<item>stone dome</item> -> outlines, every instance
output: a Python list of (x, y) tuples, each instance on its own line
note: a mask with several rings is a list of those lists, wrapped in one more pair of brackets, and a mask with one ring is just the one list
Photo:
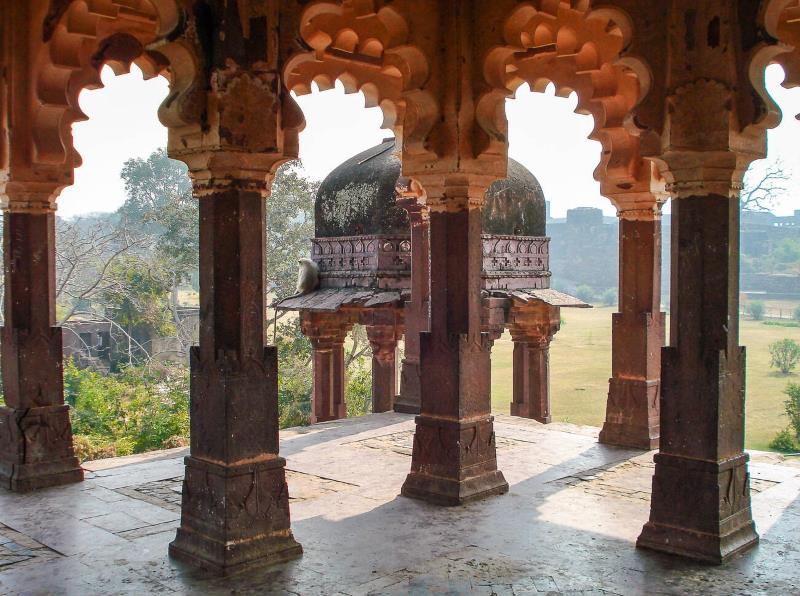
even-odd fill
[[(401, 164), (395, 149), (395, 139), (388, 139), (380, 144), (345, 161), (328, 175), (319, 188), (315, 202), (315, 236), (319, 238), (348, 236), (409, 234), (409, 222), (406, 212), (395, 203), (395, 186), (401, 172)], [(519, 163), (509, 158), (508, 178), (496, 181), (487, 190), (486, 203), (483, 209), (483, 233), (500, 235), (545, 236), (546, 209), (545, 198), (540, 185), (532, 173)]]

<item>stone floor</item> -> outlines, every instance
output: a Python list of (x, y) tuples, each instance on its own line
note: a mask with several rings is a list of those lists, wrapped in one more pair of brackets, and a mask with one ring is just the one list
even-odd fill
[(301, 560), (221, 580), (169, 560), (166, 549), (178, 526), (183, 449), (87, 464), (87, 480), (81, 484), (20, 495), (0, 490), (0, 594), (159, 594), (163, 593), (246, 594), (272, 593), (317, 594), (517, 594), (558, 593), (629, 594), (800, 594), (800, 462), (765, 453), (752, 453), (753, 508), (762, 540), (759, 547), (719, 569), (633, 548), (635, 540), (648, 515), (652, 454), (605, 447), (596, 443), (596, 430), (566, 425), (545, 425), (501, 415), (496, 420), (499, 464), (511, 486), (509, 494), (459, 508), (439, 508), (397, 496), (409, 466), (413, 424), (411, 416), (383, 414), (282, 432), (282, 453), (287, 457), (294, 533), (306, 550)]

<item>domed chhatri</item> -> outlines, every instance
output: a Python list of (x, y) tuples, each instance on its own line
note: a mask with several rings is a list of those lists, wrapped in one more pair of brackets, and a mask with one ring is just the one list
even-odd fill
[[(316, 238), (322, 238), (379, 235), (408, 234), (409, 225), (407, 213), (395, 202), (395, 187), (401, 173), (401, 164), (396, 152), (395, 139), (389, 138), (378, 145), (347, 160), (331, 172), (320, 186), (315, 203)], [(541, 186), (531, 172), (518, 162), (509, 159), (508, 178), (495, 181), (486, 192), (483, 213), (483, 230), (485, 234), (529, 236), (545, 236), (546, 204)]]

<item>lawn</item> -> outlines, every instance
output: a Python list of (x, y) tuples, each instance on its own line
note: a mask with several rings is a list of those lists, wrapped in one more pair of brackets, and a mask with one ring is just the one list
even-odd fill
[[(611, 369), (611, 316), (614, 308), (562, 309), (565, 322), (551, 346), (551, 396), (554, 421), (601, 426), (604, 420), (608, 381)], [(785, 337), (800, 342), (800, 328), (773, 326), (744, 319), (741, 323), (741, 341), (747, 348), (747, 374), (746, 447), (753, 449), (766, 450), (773, 436), (787, 425), (787, 420), (783, 414), (784, 388), (789, 381), (800, 383), (800, 374), (783, 376), (770, 368), (769, 344)], [(513, 345), (507, 333), (493, 347), (492, 390), (493, 409), (498, 412), (508, 413), (512, 389), (512, 357)]]

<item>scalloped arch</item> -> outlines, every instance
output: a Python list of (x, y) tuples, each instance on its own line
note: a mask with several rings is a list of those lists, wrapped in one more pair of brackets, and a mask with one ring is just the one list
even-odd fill
[(783, 86), (787, 88), (800, 87), (800, 0), (765, 0), (762, 17), (766, 31), (777, 40), (777, 44), (764, 44), (755, 50), (750, 63), (749, 74), (751, 83), (763, 100), (765, 107), (764, 112), (759, 120), (750, 126), (758, 129), (767, 129), (777, 127), (781, 120), (781, 111), (764, 86), (764, 72), (767, 66), (774, 63), (782, 66), (786, 74)]
[(141, 68), (146, 78), (164, 75), (170, 80), (170, 92), (159, 110), (160, 119), (170, 130), (170, 145), (175, 134), (186, 136), (198, 120), (200, 107), (192, 98), (197, 88), (198, 60), (191, 45), (183, 39), (165, 41), (166, 37), (182, 23), (183, 15), (177, 0), (85, 0), (71, 3), (54, 21), (45, 24), (45, 39), (34, 59), (32, 75), (38, 104), (32, 115), (33, 163), (44, 165), (66, 165), (71, 168), (77, 167), (81, 160), (73, 146), (71, 127), (73, 123), (87, 119), (79, 107), (78, 96), (82, 90), (102, 87), (99, 72), (106, 63), (118, 74), (126, 73), (134, 63)]
[(566, 96), (573, 92), (579, 97), (576, 112), (593, 116), (595, 127), (589, 137), (601, 143), (603, 150), (601, 161), (595, 172), (595, 178), (600, 181), (607, 196), (617, 190), (649, 184), (652, 177), (652, 168), (641, 156), (639, 131), (632, 123), (631, 113), (650, 89), (650, 70), (640, 59), (621, 55), (634, 35), (631, 18), (625, 13), (605, 6), (593, 11), (589, 1), (575, 2), (551, 0), (520, 3), (509, 15), (504, 26), (505, 45), (496, 47), (487, 55), (484, 65), (484, 77), (493, 89), (479, 100), (477, 111), (479, 123), (489, 135), (490, 144), (505, 144), (507, 139), (507, 123), (504, 106), (506, 99), (512, 97), (519, 86), (526, 83), (535, 91), (543, 91), (549, 83), (554, 83), (558, 96)]
[(288, 89), (300, 95), (310, 93), (312, 82), (316, 82), (322, 90), (331, 88), (337, 80), (342, 82), (347, 93), (363, 92), (368, 106), (379, 106), (384, 114), (383, 128), (391, 128), (406, 150), (423, 152), (423, 142), (434, 123), (438, 112), (435, 101), (421, 89), (428, 77), (429, 70), (427, 60), (420, 49), (408, 43), (408, 25), (403, 17), (391, 7), (385, 6), (376, 10), (373, 2), (345, 0), (341, 3), (323, 2), (313, 4), (306, 9), (300, 18), (300, 35), (313, 50), (295, 54), (288, 61), (284, 69), (284, 82)]

